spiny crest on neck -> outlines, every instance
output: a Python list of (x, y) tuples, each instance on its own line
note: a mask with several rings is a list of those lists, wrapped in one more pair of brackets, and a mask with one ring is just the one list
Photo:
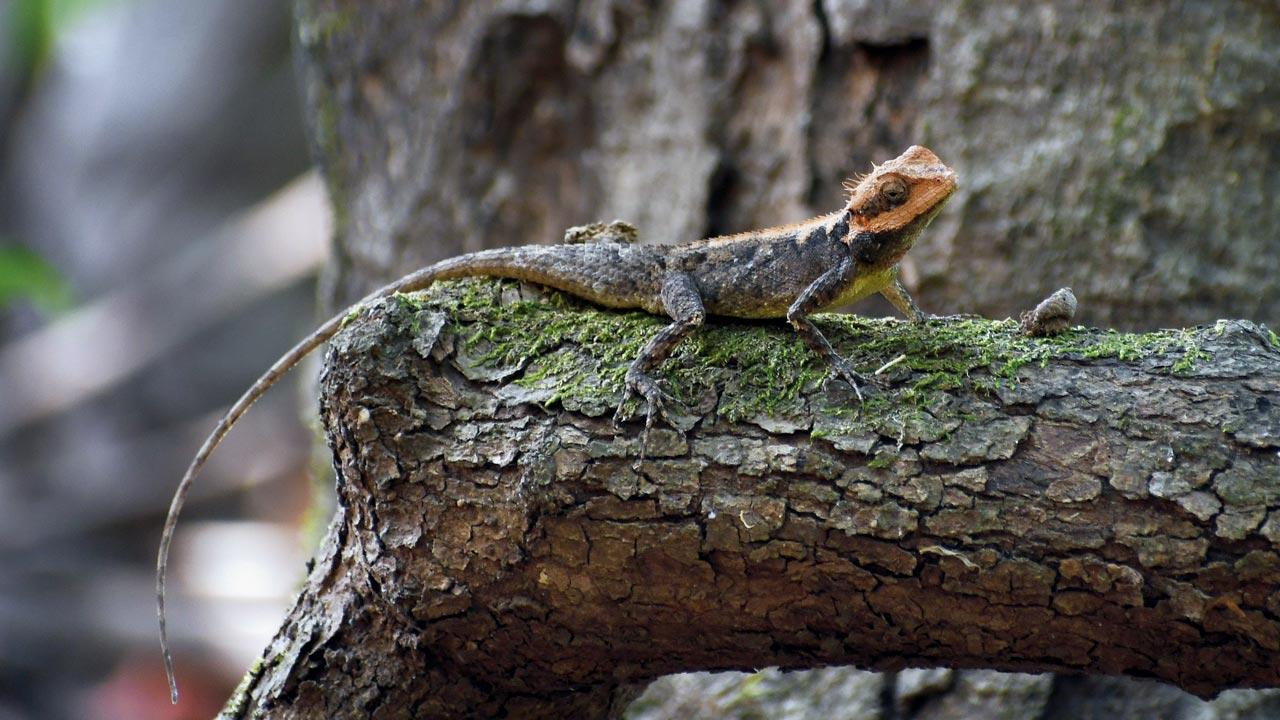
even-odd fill
[(898, 157), (873, 167), (872, 172), (844, 183), (851, 195), (846, 207), (855, 229), (872, 232), (882, 232), (905, 228), (923, 217), (929, 217), (956, 190), (957, 174), (948, 167), (931, 151), (921, 146), (912, 146)]

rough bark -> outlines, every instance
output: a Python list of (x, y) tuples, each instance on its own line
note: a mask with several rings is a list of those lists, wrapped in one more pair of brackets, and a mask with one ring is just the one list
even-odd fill
[[(1273, 244), (1280, 231), (1280, 157), (1280, 114), (1262, 111), (1280, 103), (1280, 19), (1273, 4), (1246, 1), (1165, 3), (1001, 2), (875, 3), (858, 0), (821, 0), (815, 3), (550, 1), (485, 3), (377, 3), (352, 0), (297, 0), (299, 55), (314, 140), (337, 213), (336, 260), (323, 296), (332, 310), (420, 264), (482, 246), (556, 241), (565, 226), (618, 217), (638, 223), (646, 240), (664, 242), (794, 220), (836, 206), (841, 179), (916, 142), (928, 145), (962, 172), (962, 190), (908, 258), (908, 282), (927, 310), (1004, 316), (1025, 308), (1052, 289), (1070, 283), (1082, 299), (1081, 321), (1141, 328), (1199, 323), (1223, 316), (1275, 319), (1280, 303)], [(952, 684), (949, 699), (976, 708), (999, 681)], [(1116, 683), (1084, 689), (1094, 695), (1145, 694), (1147, 685)], [(889, 699), (885, 717), (933, 717), (911, 704), (897, 708)], [(890, 699), (899, 684), (890, 676), (877, 681)], [(1055, 689), (1049, 704), (1075, 707)], [(1009, 707), (1004, 697), (988, 704), (988, 713)], [(1182, 695), (1168, 702), (1186, 708), (1193, 699)], [(888, 311), (874, 300), (859, 312)]]
[(1202, 323), (1223, 316), (1275, 319), (1280, 308), (1273, 249), (1280, 224), (1280, 114), (1265, 109), (1280, 106), (1280, 5), (1249, 0), (1099, 3), (1050, 0), (887, 3), (841, 0), (801, 3), (581, 0), (433, 3), (299, 0), (298, 36), (313, 135), (339, 213), (338, 256), (327, 299), (335, 309), (389, 278), (433, 260), (485, 245), (556, 241), (565, 227), (617, 217), (636, 223), (649, 241), (667, 242), (797, 220), (838, 206), (841, 180), (916, 143), (928, 145), (961, 173), (960, 193), (911, 257), (911, 281), (928, 307), (1003, 317), (1065, 284), (1076, 288), (1087, 323), (1141, 328)]
[(861, 407), (784, 328), (773, 324), (711, 325), (663, 366), (665, 380), (682, 405), (674, 428), (654, 429), (639, 462), (640, 423), (611, 424), (625, 355), (657, 329), (656, 317), (598, 311), (561, 298), (527, 299), (519, 286), (474, 280), (379, 304), (354, 321), (333, 344), (322, 383), (322, 413), (335, 456), (340, 507), (301, 598), (227, 716), (316, 717), (604, 717), (651, 677), (691, 669), (805, 668), (844, 663), (883, 670), (932, 665), (1151, 677), (1206, 697), (1233, 686), (1280, 686), (1280, 554), (1280, 338), (1250, 323), (1231, 321), (1193, 330), (1136, 336), (1080, 329), (1052, 339), (1023, 340), (1012, 321), (956, 320), (920, 328), (901, 322), (825, 316), (824, 327), (841, 351), (866, 370), (889, 363), (873, 396)]

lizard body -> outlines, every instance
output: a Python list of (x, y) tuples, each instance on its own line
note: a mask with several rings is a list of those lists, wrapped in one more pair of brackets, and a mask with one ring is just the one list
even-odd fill
[[(424, 289), (440, 280), (483, 275), (535, 282), (610, 308), (642, 310), (673, 319), (645, 346), (627, 370), (623, 404), (635, 393), (647, 402), (646, 429), (663, 410), (665, 395), (649, 373), (709, 314), (740, 318), (786, 318), (806, 344), (857, 391), (861, 377), (832, 347), (808, 317), (813, 312), (839, 306), (879, 292), (914, 323), (926, 319), (897, 278), (897, 264), (956, 188), (956, 174), (926, 148), (914, 146), (849, 186), (850, 199), (843, 209), (801, 223), (671, 245), (645, 245), (608, 241), (485, 250), (442, 261), (405, 276), (369, 294), (354, 307), (394, 294)], [(239, 417), (286, 372), (339, 331), (350, 313), (344, 312), (325, 322), (272, 365), (227, 411), (194, 457), (176, 491), (167, 515), (157, 559), (157, 601), (162, 649), (173, 701), (178, 700), (165, 624), (165, 580), (169, 551), (176, 523), (190, 486), (210, 455)]]

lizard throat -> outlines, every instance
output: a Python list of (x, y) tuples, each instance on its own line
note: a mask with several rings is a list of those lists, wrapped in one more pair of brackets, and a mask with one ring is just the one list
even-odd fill
[(868, 267), (887, 268), (897, 264), (913, 246), (916, 240), (928, 225), (940, 212), (946, 198), (942, 202), (938, 202), (906, 223), (897, 227), (876, 231), (852, 229), (851, 234), (847, 241), (858, 262)]

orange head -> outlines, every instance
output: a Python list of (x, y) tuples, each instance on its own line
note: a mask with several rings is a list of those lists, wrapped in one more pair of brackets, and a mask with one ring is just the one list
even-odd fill
[(847, 208), (851, 215), (852, 230), (877, 233), (921, 227), (935, 216), (957, 187), (957, 174), (943, 163), (933, 152), (921, 146), (913, 145), (898, 157), (874, 167), (870, 173), (846, 184), (850, 197)]

